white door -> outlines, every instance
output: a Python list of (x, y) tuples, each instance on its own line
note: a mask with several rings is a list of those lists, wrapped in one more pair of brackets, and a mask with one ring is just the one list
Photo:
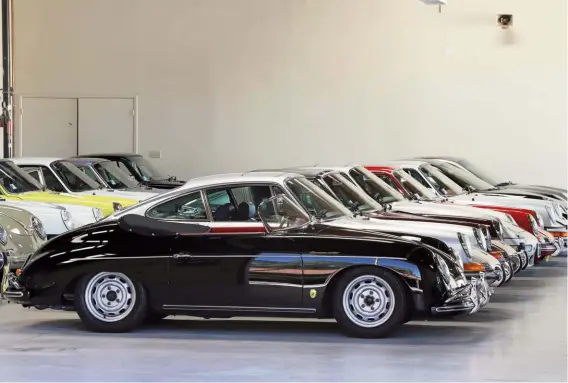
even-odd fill
[(65, 157), (77, 155), (77, 98), (47, 98), (23, 97), (21, 103), (21, 153), (22, 156), (42, 156)]
[(134, 115), (134, 99), (130, 98), (80, 98), (78, 103), (79, 107), (78, 120), (78, 154), (102, 153), (125, 152), (135, 152), (134, 133), (135, 124)]

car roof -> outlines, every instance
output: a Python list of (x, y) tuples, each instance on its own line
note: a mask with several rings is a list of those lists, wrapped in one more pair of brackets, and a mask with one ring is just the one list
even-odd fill
[(291, 167), (289, 168), (276, 169), (264, 170), (255, 170), (252, 172), (257, 172), (276, 171), (293, 173), (302, 175), (308, 178), (312, 178), (324, 175), (330, 173), (337, 172), (336, 170), (332, 170), (307, 167)]
[(11, 160), (17, 165), (42, 165), (49, 166), (52, 162), (63, 160), (63, 158), (55, 157), (16, 157), (9, 160)]
[(436, 160), (434, 159), (446, 160), (456, 162), (458, 162), (463, 159), (459, 157), (447, 156), (419, 156), (421, 157), (416, 157), (416, 159), (421, 159)]
[(129, 153), (99, 153), (95, 154), (91, 154), (72, 156), (75, 158), (105, 158), (103, 159), (109, 158), (130, 157), (142, 157), (142, 155), (141, 154)]
[(418, 167), (425, 164), (429, 164), (428, 163), (427, 161), (419, 160), (398, 160), (394, 161), (389, 161), (384, 164), (390, 166), (394, 168), (398, 168), (407, 166), (408, 167)]
[(80, 164), (98, 163), (103, 162), (110, 161), (107, 159), (103, 158), (83, 157), (78, 158), (76, 157), (72, 157), (67, 159), (65, 159), (75, 164), (79, 163)]
[(283, 171), (251, 171), (253, 172), (237, 173), (231, 173), (214, 175), (192, 178), (179, 188), (182, 189), (188, 189), (199, 188), (208, 186), (221, 185), (235, 183), (253, 183), (257, 182), (282, 183), (287, 179), (293, 177), (300, 177), (300, 174)]

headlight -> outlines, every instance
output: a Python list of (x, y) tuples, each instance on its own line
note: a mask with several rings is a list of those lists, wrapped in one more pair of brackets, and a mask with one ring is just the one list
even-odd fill
[(555, 201), (552, 201), (553, 207), (555, 212), (558, 217), (562, 217), (563, 213), (563, 211), (559, 203)]
[(72, 214), (67, 210), (61, 210), (61, 216), (64, 223), (64, 224), (68, 230), (71, 230), (75, 228), (75, 224), (73, 220)]
[(549, 216), (549, 217), (552, 221), (556, 221), (556, 218), (555, 213), (551, 205), (545, 205), (545, 208)]
[(120, 203), (116, 202), (113, 202), (113, 208), (115, 212), (118, 211), (122, 210), (123, 208), (123, 207)]
[(472, 259), (472, 255), (473, 251), (470, 239), (463, 233), (459, 232), (458, 235), (459, 240), (466, 255), (469, 259)]
[(93, 211), (93, 215), (95, 219), (95, 221), (98, 221), (105, 217), (101, 209), (97, 208), (93, 208), (92, 211)]
[(481, 229), (479, 228), (474, 228), (474, 234), (477, 241), (479, 245), (482, 250), (486, 251), (488, 250), (487, 245), (487, 241), (486, 243), (485, 237)]
[(31, 220), (31, 224), (33, 228), (39, 237), (43, 240), (44, 240), (48, 237), (47, 236), (42, 223), (37, 217), (33, 216)]
[(542, 216), (538, 213), (536, 213), (536, 218), (539, 228), (544, 228), (544, 222)]

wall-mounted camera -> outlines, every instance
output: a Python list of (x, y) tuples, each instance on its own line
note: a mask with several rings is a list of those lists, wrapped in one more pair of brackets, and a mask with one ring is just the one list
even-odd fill
[(513, 26), (513, 15), (509, 14), (499, 14), (497, 18), (498, 26), (502, 28), (503, 29), (507, 29)]

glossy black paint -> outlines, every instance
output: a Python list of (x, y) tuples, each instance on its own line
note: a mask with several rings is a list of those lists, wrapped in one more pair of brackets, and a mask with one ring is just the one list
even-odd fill
[(188, 228), (198, 226), (173, 223), (164, 224), (136, 215), (142, 226), (127, 226), (121, 223), (128, 215), (117, 221), (107, 220), (63, 234), (48, 242), (29, 258), (18, 279), (26, 288), (26, 295), (18, 302), (28, 306), (59, 308), (72, 306), (74, 288), (80, 277), (102, 271), (120, 271), (144, 285), (148, 292), (151, 308), (168, 312), (210, 317), (217, 316), (221, 317), (257, 313), (264, 315), (305, 315), (323, 317), (329, 316), (329, 301), (334, 285), (347, 268), (367, 265), (389, 269), (403, 280), (415, 304), (415, 309), (428, 311), (430, 306), (441, 303), (448, 292), (440, 277), (434, 254), (446, 259), (451, 273), (457, 278), (462, 275), (452, 259), (427, 245), (376, 232), (334, 228), (321, 223), (299, 229), (268, 234), (224, 234), (188, 232)]

